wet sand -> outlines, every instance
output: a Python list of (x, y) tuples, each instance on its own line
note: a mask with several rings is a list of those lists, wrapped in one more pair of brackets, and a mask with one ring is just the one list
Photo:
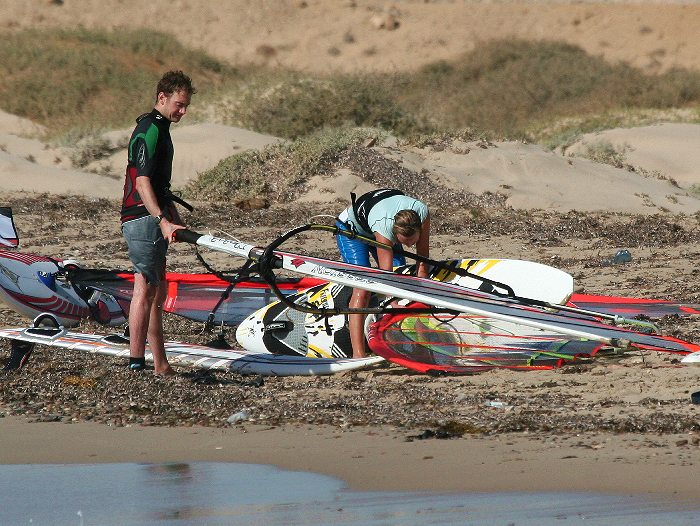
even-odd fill
[(507, 434), (495, 436), (471, 436), (449, 440), (407, 440), (408, 433), (392, 428), (363, 427), (344, 429), (332, 426), (284, 425), (279, 427), (243, 425), (231, 429), (143, 427), (112, 427), (96, 424), (27, 423), (23, 418), (7, 417), (0, 420), (3, 444), (0, 461), (5, 464), (23, 463), (190, 462), (204, 461), (270, 464), (289, 470), (311, 471), (336, 477), (347, 482), (351, 489), (371, 491), (413, 490), (475, 492), (517, 492), (578, 491), (614, 494), (655, 494), (695, 500), (700, 498), (693, 461), (697, 456), (697, 448), (674, 446), (675, 442), (688, 436), (677, 435), (645, 439), (633, 434), (606, 435), (596, 434), (573, 436)]

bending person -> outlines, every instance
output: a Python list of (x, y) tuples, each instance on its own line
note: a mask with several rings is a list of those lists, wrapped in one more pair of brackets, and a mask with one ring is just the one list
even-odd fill
[(121, 214), (122, 231), (128, 246), (128, 255), (135, 269), (133, 298), (130, 305), (129, 319), (130, 339), (130, 368), (137, 371), (144, 368), (145, 345), (147, 339), (154, 359), (155, 374), (174, 374), (165, 354), (163, 331), (163, 306), (167, 293), (165, 278), (166, 256), (169, 242), (173, 241), (173, 231), (184, 227), (173, 201), (176, 197), (170, 192), (172, 165), (174, 149), (170, 134), (170, 124), (179, 122), (186, 113), (192, 96), (196, 92), (189, 77), (181, 71), (170, 71), (163, 76), (157, 85), (155, 106), (152, 111), (139, 117), (128, 146), (128, 161)]
[[(415, 246), (419, 255), (429, 257), (429, 240), (430, 224), (429, 211), (426, 204), (395, 189), (380, 189), (364, 194), (356, 199), (353, 193), (353, 204), (338, 216), (337, 227), (346, 230), (350, 228), (360, 235), (372, 238), (381, 243), (393, 246), (394, 250), (378, 248), (367, 244), (357, 239), (352, 239), (341, 235), (337, 235), (337, 244), (343, 261), (360, 266), (370, 267), (370, 253), (381, 269), (392, 271), (394, 266), (405, 265), (405, 258), (394, 251), (402, 245)], [(367, 351), (364, 330), (365, 314), (350, 314), (349, 319), (349, 326), (354, 358), (366, 356)], [(350, 303), (350, 308), (365, 308), (369, 305), (370, 292), (354, 288)], [(424, 263), (419, 263), (417, 275), (421, 277), (428, 277), (428, 266)]]

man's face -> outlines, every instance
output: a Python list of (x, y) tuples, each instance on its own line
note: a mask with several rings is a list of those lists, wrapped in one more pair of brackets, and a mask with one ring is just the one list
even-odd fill
[(162, 92), (158, 94), (157, 109), (163, 116), (171, 122), (177, 123), (186, 114), (188, 106), (189, 106), (191, 97), (188, 93), (181, 91), (175, 91), (172, 95), (168, 96)]

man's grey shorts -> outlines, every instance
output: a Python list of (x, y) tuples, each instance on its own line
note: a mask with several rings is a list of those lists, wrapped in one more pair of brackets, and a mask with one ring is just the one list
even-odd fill
[(128, 221), (122, 224), (122, 231), (128, 246), (128, 256), (134, 267), (135, 272), (143, 274), (149, 284), (156, 284), (164, 279), (166, 255), (169, 243), (163, 237), (155, 218), (149, 215), (141, 218)]

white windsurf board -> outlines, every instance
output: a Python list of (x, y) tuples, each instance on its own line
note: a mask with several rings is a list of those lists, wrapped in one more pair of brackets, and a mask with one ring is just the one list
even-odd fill
[[(71, 327), (78, 325), (81, 320), (91, 317), (91, 308), (65, 276), (64, 262), (34, 254), (12, 251), (0, 250), (0, 300), (16, 312), (31, 319), (45, 313), (51, 313), (62, 326)], [(98, 294), (100, 304), (108, 313), (109, 325), (120, 325), (126, 321), (122, 310), (115, 298), (107, 294)]]
[[(236, 339), (243, 348), (253, 352), (269, 352), (279, 354), (334, 357), (351, 356), (352, 351), (346, 315), (321, 316), (302, 312), (289, 307), (277, 301), (253, 313), (240, 324), (236, 332)], [(573, 292), (574, 284), (573, 277), (562, 270), (535, 262), (505, 259), (463, 259), (446, 261), (445, 265), (454, 269), (461, 269), (496, 282), (508, 285), (517, 296), (542, 301), (553, 304), (565, 304)], [(331, 283), (314, 287), (288, 297), (295, 303), (322, 308), (347, 307), (352, 291), (350, 287)], [(474, 277), (460, 275), (453, 271), (436, 268), (429, 274), (432, 279), (469, 288), (491, 291), (491, 286)], [(397, 268), (397, 272), (409, 273), (412, 266)], [(497, 292), (505, 291), (496, 286)]]
[(700, 351), (696, 351), (687, 355), (681, 359), (681, 363), (688, 365), (700, 366)]
[[(173, 365), (187, 366), (196, 368), (236, 372), (242, 374), (252, 374), (270, 376), (313, 375), (327, 375), (364, 368), (382, 362), (383, 358), (374, 356), (366, 358), (354, 359), (349, 358), (341, 359), (308, 358), (300, 356), (274, 355), (268, 352), (253, 352), (235, 349), (223, 350), (207, 346), (169, 341), (165, 345), (169, 362)], [(129, 357), (128, 342), (118, 337), (74, 332), (70, 332), (63, 328), (49, 329), (39, 328), (10, 328), (0, 329), (0, 338), (23, 341), (58, 348), (121, 357)], [(152, 354), (147, 349), (146, 360), (152, 362)]]

